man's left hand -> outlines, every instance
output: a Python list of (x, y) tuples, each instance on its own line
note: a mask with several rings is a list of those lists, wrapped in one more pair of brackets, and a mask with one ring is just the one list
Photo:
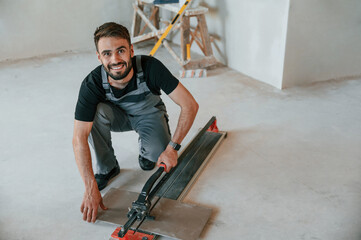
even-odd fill
[(178, 153), (177, 151), (170, 146), (168, 145), (164, 152), (160, 155), (157, 162), (157, 166), (158, 166), (163, 162), (166, 166), (166, 172), (168, 172), (174, 167), (177, 165)]

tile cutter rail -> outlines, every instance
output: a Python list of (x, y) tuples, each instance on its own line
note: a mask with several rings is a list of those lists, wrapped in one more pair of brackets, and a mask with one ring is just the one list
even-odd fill
[[(150, 215), (151, 212), (158, 203), (161, 198), (166, 198), (181, 201), (186, 194), (208, 160), (220, 143), (226, 136), (226, 132), (219, 132), (217, 126), (215, 117), (212, 117), (204, 127), (197, 134), (180, 155), (177, 166), (168, 173), (163, 173), (166, 167), (163, 163), (159, 168), (147, 181), (137, 199), (132, 205), (127, 214), (128, 220), (123, 226), (117, 228), (112, 235), (111, 239), (130, 240), (150, 240), (155, 239), (158, 237), (151, 232), (139, 230), (144, 221), (148, 219), (153, 220), (156, 218)], [(132, 227), (138, 220), (139, 222), (135, 228)], [(152, 200), (158, 197), (152, 204)]]

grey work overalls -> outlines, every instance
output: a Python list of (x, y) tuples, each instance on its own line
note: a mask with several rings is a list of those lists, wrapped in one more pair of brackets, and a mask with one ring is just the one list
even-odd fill
[(101, 71), (103, 88), (105, 89), (107, 102), (98, 103), (96, 115), (93, 122), (93, 126), (89, 137), (89, 141), (94, 149), (96, 160), (92, 163), (95, 167), (95, 172), (99, 174), (107, 174), (115, 165), (117, 160), (114, 154), (114, 150), (112, 146), (111, 137), (111, 131), (116, 132), (120, 132), (134, 130), (139, 134), (139, 154), (150, 161), (156, 162), (159, 156), (165, 149), (171, 138), (168, 123), (168, 118), (165, 106), (159, 95), (153, 94), (149, 89), (145, 81), (141, 64), (141, 56), (136, 56), (136, 73), (137, 89), (130, 92), (120, 98), (116, 98), (113, 93), (108, 81), (106, 72), (102, 66)]

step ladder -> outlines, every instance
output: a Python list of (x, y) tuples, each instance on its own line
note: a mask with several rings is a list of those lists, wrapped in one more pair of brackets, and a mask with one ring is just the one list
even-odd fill
[[(184, 70), (203, 69), (217, 64), (218, 62), (214, 56), (212, 50), (211, 39), (209, 35), (205, 15), (208, 11), (207, 8), (199, 6), (194, 8), (188, 7), (184, 12), (178, 24), (175, 24), (172, 30), (180, 30), (180, 53), (176, 53), (171, 47), (169, 43), (165, 38), (162, 43), (162, 44)], [(160, 29), (159, 9), (163, 9), (172, 13), (177, 13), (180, 9), (179, 4), (153, 4), (153, 0), (136, 0), (133, 5), (134, 9), (134, 13), (131, 31), (131, 40), (133, 44), (154, 39), (157, 40), (166, 31), (167, 27)], [(204, 55), (200, 58), (195, 59), (191, 57), (191, 48), (194, 42), (196, 43)], [(190, 26), (191, 18), (195, 18), (198, 25), (194, 28)], [(150, 9), (148, 14), (144, 11), (146, 7)], [(170, 24), (170, 22), (161, 22), (164, 23)]]

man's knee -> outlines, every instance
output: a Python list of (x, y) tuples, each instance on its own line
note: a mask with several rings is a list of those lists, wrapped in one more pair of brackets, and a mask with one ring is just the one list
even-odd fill
[(140, 155), (146, 158), (151, 161), (156, 162), (158, 159), (160, 155), (166, 148), (169, 142), (169, 140), (165, 138), (155, 138), (153, 139), (147, 143), (142, 143), (141, 141), (140, 154)]
[(104, 123), (108, 123), (114, 118), (114, 114), (111, 106), (108, 105), (110, 104), (104, 103), (98, 103), (96, 113), (94, 119), (94, 123), (98, 123), (99, 122)]

